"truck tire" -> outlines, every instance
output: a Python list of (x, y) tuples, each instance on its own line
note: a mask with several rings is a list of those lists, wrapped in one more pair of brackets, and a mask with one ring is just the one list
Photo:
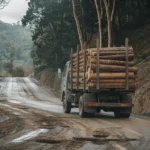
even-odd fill
[(79, 115), (82, 119), (83, 118), (87, 116), (87, 114), (84, 110), (84, 96), (80, 96), (79, 103)]
[[(128, 108), (117, 109), (119, 110), (114, 111), (115, 118), (129, 118), (132, 111), (132, 108), (130, 107), (126, 107)], [(122, 94), (121, 99), (121, 103), (132, 103), (132, 99), (131, 96), (130, 96), (126, 94)]]
[(122, 113), (119, 111), (114, 111), (115, 118), (129, 118), (130, 117), (130, 113)]
[(68, 102), (65, 97), (65, 95), (63, 95), (63, 109), (64, 113), (70, 113), (71, 111), (71, 102)]
[(101, 109), (100, 108), (96, 108), (96, 113), (100, 113), (101, 111)]
[(79, 105), (79, 115), (81, 118), (88, 117), (94, 117), (95, 113), (88, 113), (84, 111), (84, 95), (82, 96), (80, 96)]

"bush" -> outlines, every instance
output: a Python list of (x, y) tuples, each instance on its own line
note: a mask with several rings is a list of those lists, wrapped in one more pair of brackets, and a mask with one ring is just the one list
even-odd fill
[(24, 68), (18, 67), (14, 69), (13, 72), (13, 77), (24, 77), (25, 73), (23, 69)]

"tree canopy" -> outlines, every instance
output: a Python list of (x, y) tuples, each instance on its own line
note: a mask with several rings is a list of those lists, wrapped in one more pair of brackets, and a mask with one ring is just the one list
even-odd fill
[(6, 6), (7, 6), (10, 1), (11, 0), (0, 0), (0, 9), (2, 9)]
[[(110, 12), (112, 12), (110, 15), (112, 37), (110, 45), (120, 45), (125, 36), (129, 36), (129, 32), (126, 32), (126, 34), (120, 34), (122, 31), (130, 31), (140, 27), (150, 22), (150, 0), (144, 0), (143, 1), (137, 0), (112, 0), (114, 1), (106, 0), (30, 0), (28, 10), (26, 14), (22, 20), (23, 25), (30, 27), (32, 31), (32, 39), (35, 45), (32, 54), (34, 61), (35, 65), (39, 66), (52, 67), (56, 68), (64, 66), (64, 64), (69, 58), (71, 46), (76, 51), (76, 45), (79, 44), (79, 40), (78, 33), (75, 20), (74, 19), (75, 16), (73, 12), (74, 8), (76, 12), (76, 17), (80, 25), (83, 42), (86, 41), (88, 47), (93, 46), (93, 40), (95, 36), (99, 38), (98, 32), (99, 30), (98, 21), (99, 23), (97, 10), (102, 10), (100, 12), (101, 26), (102, 30), (101, 35), (104, 41), (102, 46), (107, 46), (108, 41), (109, 37), (108, 21), (107, 7)], [(97, 9), (96, 8), (95, 3), (97, 3)], [(113, 19), (111, 18), (113, 13)], [(80, 43), (82, 48), (81, 41)]]

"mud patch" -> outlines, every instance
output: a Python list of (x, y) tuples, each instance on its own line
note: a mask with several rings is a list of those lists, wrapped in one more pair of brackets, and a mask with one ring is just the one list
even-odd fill
[[(23, 120), (17, 116), (13, 114), (11, 114), (7, 111), (1, 108), (0, 111), (0, 119), (1, 117), (0, 122), (0, 139), (3, 138), (9, 134), (13, 134), (21, 130), (23, 126)], [(1, 143), (1, 139), (0, 141)]]
[(107, 137), (111, 134), (107, 131), (103, 130), (98, 130), (100, 131), (94, 131), (93, 134), (94, 137)]

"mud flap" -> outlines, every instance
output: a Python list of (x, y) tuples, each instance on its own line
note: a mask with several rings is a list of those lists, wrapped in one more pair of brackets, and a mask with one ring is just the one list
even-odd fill
[[(97, 102), (97, 99), (95, 94), (91, 93), (84, 93), (84, 102)], [(96, 113), (96, 107), (88, 107), (84, 106), (84, 111), (87, 113)]]
[[(124, 103), (132, 103), (132, 97), (131, 96), (126, 94), (122, 94), (121, 97), (121, 102)], [(120, 112), (121, 110), (121, 113), (125, 114), (124, 113), (126, 114), (127, 113), (130, 113), (128, 114), (132, 113), (132, 107), (127, 107), (129, 108), (121, 108)]]

